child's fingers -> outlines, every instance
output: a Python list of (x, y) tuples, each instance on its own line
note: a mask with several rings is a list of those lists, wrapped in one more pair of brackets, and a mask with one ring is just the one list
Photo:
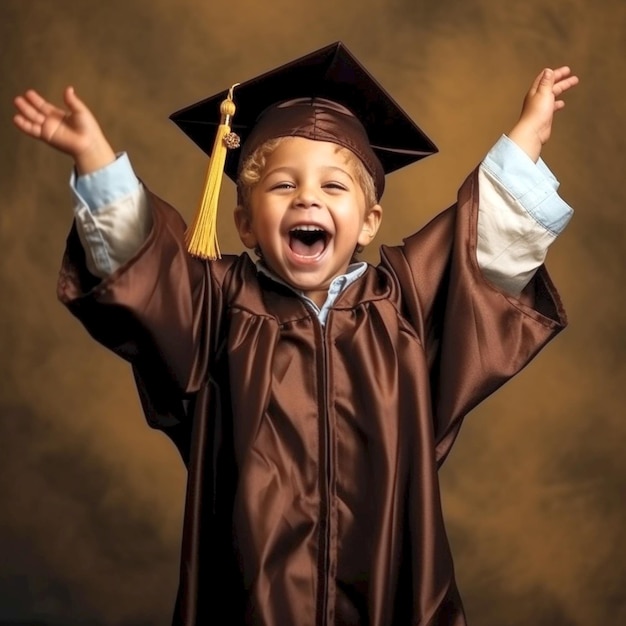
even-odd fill
[(18, 113), (13, 117), (13, 121), (17, 128), (26, 134), (36, 138), (39, 138), (41, 135), (41, 124), (36, 123), (32, 121), (28, 118)]
[(534, 80), (530, 88), (529, 93), (531, 94), (536, 92), (539, 87), (540, 83), (543, 78), (545, 70), (541, 70), (543, 71), (537, 75)]
[(557, 97), (572, 87), (578, 84), (579, 80), (577, 76), (573, 75), (570, 66), (562, 66), (553, 70), (554, 81), (553, 94)]
[(571, 75), (571, 68), (568, 66), (562, 66), (554, 69), (555, 83)]
[(36, 110), (46, 116), (48, 109), (53, 106), (47, 102), (39, 93), (31, 89), (26, 91), (24, 95), (25, 100)]
[(63, 116), (65, 112), (47, 101), (34, 90), (31, 89), (26, 91), (23, 97), (26, 102), (34, 109), (42, 115), (47, 116), (54, 114)]
[(550, 68), (545, 68), (540, 75), (538, 84), (537, 91), (552, 91), (555, 81), (555, 72)]
[(15, 106), (19, 112), (19, 114), (23, 119), (33, 123), (41, 124), (45, 119), (45, 117), (32, 102), (32, 99), (28, 97), (28, 92), (23, 96), (17, 96), (14, 101)]
[(554, 91), (555, 96), (559, 96), (571, 88), (575, 86), (580, 82), (577, 76), (570, 76), (555, 83), (553, 91)]
[(566, 89), (578, 83), (578, 77), (572, 75), (570, 66), (562, 66), (557, 68), (545, 68), (535, 79), (531, 87), (531, 91), (537, 91), (541, 85), (547, 86), (554, 85), (562, 82)]

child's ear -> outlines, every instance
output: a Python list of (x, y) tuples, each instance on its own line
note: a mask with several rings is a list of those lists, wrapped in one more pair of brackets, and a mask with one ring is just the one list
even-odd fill
[(357, 241), (360, 246), (367, 246), (373, 240), (377, 233), (382, 219), (383, 210), (379, 203), (370, 208), (368, 213), (366, 214), (362, 228)]
[(248, 249), (254, 249), (257, 245), (257, 238), (252, 228), (250, 211), (246, 207), (239, 205), (235, 208), (234, 215), (235, 224), (241, 241)]

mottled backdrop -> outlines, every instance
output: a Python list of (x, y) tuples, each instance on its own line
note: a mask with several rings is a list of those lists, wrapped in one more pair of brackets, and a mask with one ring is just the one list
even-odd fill
[[(394, 243), (453, 201), (457, 186), (496, 139), (513, 125), (528, 84), (543, 66), (570, 63), (580, 75), (582, 85), (572, 92), (543, 155), (561, 180), (563, 197), (578, 210), (574, 221), (550, 253), (549, 264), (569, 311), (571, 325), (530, 367), (471, 415), (442, 474), (445, 509), (463, 595), (472, 626), (595, 626), (626, 623), (626, 457), (624, 267), (626, 242), (624, 209), (626, 4), (621, 0), (324, 0), (301, 2), (282, 0), (0, 0), (0, 183), (5, 200), (0, 211), (0, 624), (120, 626), (167, 626), (175, 592), (184, 480), (183, 466), (166, 438), (144, 426), (127, 366), (94, 344), (55, 300), (55, 278), (71, 213), (67, 183), (70, 161), (12, 129), (12, 96), (32, 86), (58, 101), (65, 85), (72, 83), (97, 114), (116, 149), (129, 151), (138, 172), (155, 190), (190, 216), (206, 167), (202, 154), (166, 119), (170, 112), (312, 49), (342, 38), (438, 144), (441, 154), (390, 178), (385, 198), (386, 222), (378, 241)], [(223, 249), (239, 250), (227, 209), (220, 220)], [(223, 206), (234, 204), (231, 184), (223, 191)]]

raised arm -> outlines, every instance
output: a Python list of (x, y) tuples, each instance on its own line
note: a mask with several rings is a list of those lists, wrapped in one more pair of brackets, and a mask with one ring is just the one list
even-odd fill
[(91, 274), (101, 279), (111, 274), (134, 256), (146, 239), (151, 226), (151, 217), (145, 191), (135, 175), (125, 153), (115, 155), (92, 112), (76, 95), (72, 87), (67, 87), (64, 94), (65, 109), (53, 105), (32, 89), (15, 98), (16, 113), (13, 123), (26, 135), (37, 139), (73, 158), (76, 170), (71, 177), (71, 187), (74, 198), (74, 215), (77, 232), (86, 255), (86, 265)]
[(115, 154), (91, 111), (78, 97), (72, 87), (66, 87), (64, 94), (65, 108), (60, 108), (47, 101), (36, 90), (29, 90), (15, 98), (14, 102), (17, 112), (13, 119), (15, 125), (25, 134), (39, 140), (56, 149), (72, 157), (79, 175), (89, 174), (110, 164), (115, 160)]
[(551, 135), (554, 113), (563, 108), (565, 102), (559, 98), (579, 81), (565, 65), (555, 70), (545, 69), (537, 76), (525, 97), (520, 118), (507, 137), (502, 137), (486, 157), (479, 170), (480, 209), (478, 213), (477, 259), (484, 276), (503, 291), (518, 297), (544, 261), (549, 247), (567, 224), (573, 211), (558, 195), (558, 181), (540, 158), (541, 149)]

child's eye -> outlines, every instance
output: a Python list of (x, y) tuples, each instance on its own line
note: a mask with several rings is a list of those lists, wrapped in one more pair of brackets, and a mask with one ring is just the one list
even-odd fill
[(347, 187), (343, 184), (335, 181), (331, 181), (324, 184), (323, 187), (324, 189), (339, 190), (346, 191)]
[(275, 190), (286, 189), (291, 189), (295, 188), (295, 187), (294, 183), (285, 181), (272, 185), (271, 189)]

